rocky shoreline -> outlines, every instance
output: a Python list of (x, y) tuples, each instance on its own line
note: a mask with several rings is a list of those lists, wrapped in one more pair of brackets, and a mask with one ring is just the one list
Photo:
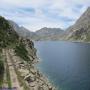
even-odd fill
[[(25, 84), (28, 88), (27, 90), (56, 90), (56, 89), (49, 81), (36, 67), (35, 64), (36, 64), (40, 61), (39, 60), (35, 55), (34, 58), (32, 61), (32, 63), (29, 68), (28, 70), (27, 63), (24, 61), (19, 57), (15, 55), (14, 50), (9, 50), (9, 52), (12, 58), (13, 62), (16, 72), (20, 73), (17, 75), (17, 76), (23, 80)], [(21, 85), (22, 87), (24, 86), (22, 85)]]

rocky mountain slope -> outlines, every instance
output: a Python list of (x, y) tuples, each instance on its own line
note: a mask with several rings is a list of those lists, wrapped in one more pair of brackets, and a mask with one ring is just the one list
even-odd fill
[(90, 41), (90, 6), (83, 14), (76, 22), (76, 23), (68, 28), (64, 33), (62, 37), (63, 40), (67, 40), (76, 41)]
[(26, 38), (30, 39), (29, 38), (31, 39), (34, 35), (35, 37), (35, 33), (30, 31), (31, 30), (29, 30), (22, 26), (21, 27), (13, 21), (9, 20), (8, 20), (10, 24), (19, 35), (20, 36)]
[(53, 40), (56, 39), (52, 37), (55, 37), (57, 35), (61, 35), (64, 31), (62, 29), (58, 28), (51, 28), (43, 27), (45, 28), (40, 28), (42, 29), (38, 30), (35, 32), (37, 35), (38, 36), (36, 40)]
[[(26, 90), (55, 90), (55, 89), (49, 82), (47, 78), (43, 76), (43, 74), (38, 71), (40, 70), (37, 70), (34, 64), (35, 64), (39, 61), (38, 60), (36, 53), (37, 50), (34, 47), (34, 43), (29, 39), (23, 38), (17, 34), (17, 33), (14, 29), (13, 27), (8, 20), (7, 20), (3, 17), (0, 16), (0, 90), (1, 88), (4, 89), (2, 88), (8, 89), (9, 87), (9, 89)], [(18, 29), (18, 26), (17, 27)]]

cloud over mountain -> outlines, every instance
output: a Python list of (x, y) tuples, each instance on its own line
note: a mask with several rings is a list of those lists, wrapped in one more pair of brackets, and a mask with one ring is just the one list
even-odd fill
[(0, 3), (0, 15), (4, 16), (8, 19), (10, 19), (16, 22), (20, 25), (22, 25), (26, 27), (31, 30), (36, 30), (43, 27), (57, 27), (66, 28), (70, 25), (74, 23), (79, 16), (83, 13), (90, 4), (90, 0), (1, 0)]

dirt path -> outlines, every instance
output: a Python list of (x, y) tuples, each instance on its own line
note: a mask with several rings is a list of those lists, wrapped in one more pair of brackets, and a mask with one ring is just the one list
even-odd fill
[(5, 71), (4, 69), (4, 75), (3, 86), (1, 87), (6, 88), (8, 88), (7, 78), (6, 71), (7, 73), (6, 69), (7, 67), (5, 59), (6, 57), (5, 58), (6, 53), (5, 55), (5, 50), (4, 49), (2, 50), (3, 52), (4, 63), (4, 67)]
[(9, 67), (8, 67), (10, 72), (10, 76), (11, 80), (12, 88), (16, 88), (16, 90), (23, 90), (22, 87), (20, 87), (18, 79), (13, 65), (11, 61), (10, 55), (8, 50), (6, 50), (6, 53), (7, 63)]

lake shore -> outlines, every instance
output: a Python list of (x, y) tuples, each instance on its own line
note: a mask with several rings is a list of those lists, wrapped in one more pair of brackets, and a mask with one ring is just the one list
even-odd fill
[[(87, 43), (85, 44), (89, 43), (90, 45), (90, 42), (84, 41), (80, 41), (68, 40), (52, 40), (52, 41), (58, 42), (59, 41), (63, 42), (67, 42), (80, 43)], [(48, 40), (44, 41), (45, 42), (47, 42), (51, 41), (51, 40)], [(37, 42), (43, 42), (43, 41), (34, 41)]]
[[(42, 41), (38, 43), (37, 41), (35, 44), (36, 46), (39, 51), (38, 52), (39, 55), (43, 61), (41, 62), (39, 66), (41, 70), (42, 71), (44, 72), (45, 70), (46, 75), (50, 75), (51, 79), (52, 80), (54, 81), (56, 86), (60, 89), (57, 90), (68, 89), (69, 90), (83, 90), (83, 86), (85, 85), (85, 88), (88, 90), (89, 90), (90, 86), (87, 87), (87, 83), (89, 86), (89, 81), (88, 83), (89, 77), (90, 77), (88, 71), (89, 73), (88, 68), (90, 68), (90, 63), (89, 61), (90, 57), (89, 52), (90, 54), (90, 44), (88, 43), (89, 44), (82, 42), (83, 43), (79, 42), (63, 41), (48, 41), (42, 42)], [(83, 84), (82, 85), (78, 82), (81, 82), (81, 80)], [(86, 80), (86, 82), (83, 81)], [(84, 73), (85, 72), (87, 73)]]
[(83, 43), (90, 44), (90, 42), (85, 41), (81, 41), (80, 39), (80, 41), (68, 40), (60, 40), (63, 41), (68, 42), (79, 43)]
[(20, 79), (21, 77), (20, 82), (22, 84), (21, 82), (23, 82), (25, 86), (26, 86), (30, 89), (27, 90), (56, 90), (56, 89), (51, 83), (47, 77), (39, 70), (37, 69), (36, 64), (40, 62), (39, 60), (40, 59), (36, 57), (38, 56), (34, 56), (34, 59), (32, 59), (32, 62), (29, 68), (28, 69), (27, 64), (24, 60), (24, 62), (17, 56), (15, 54), (13, 50), (8, 50), (11, 51), (7, 53), (10, 53), (11, 56), (13, 61), (14, 67), (17, 73), (18, 71), (18, 74), (17, 75)]
[(38, 55), (36, 59), (35, 58), (35, 62), (34, 64), (33, 62), (34, 70), (38, 72), (40, 80), (42, 80), (43, 81), (45, 86), (44, 87), (44, 88), (47, 87), (49, 88), (44, 90), (58, 90), (56, 88), (47, 77), (48, 76), (44, 76), (46, 75), (37, 67), (37, 64), (41, 62), (42, 61), (39, 57)]

